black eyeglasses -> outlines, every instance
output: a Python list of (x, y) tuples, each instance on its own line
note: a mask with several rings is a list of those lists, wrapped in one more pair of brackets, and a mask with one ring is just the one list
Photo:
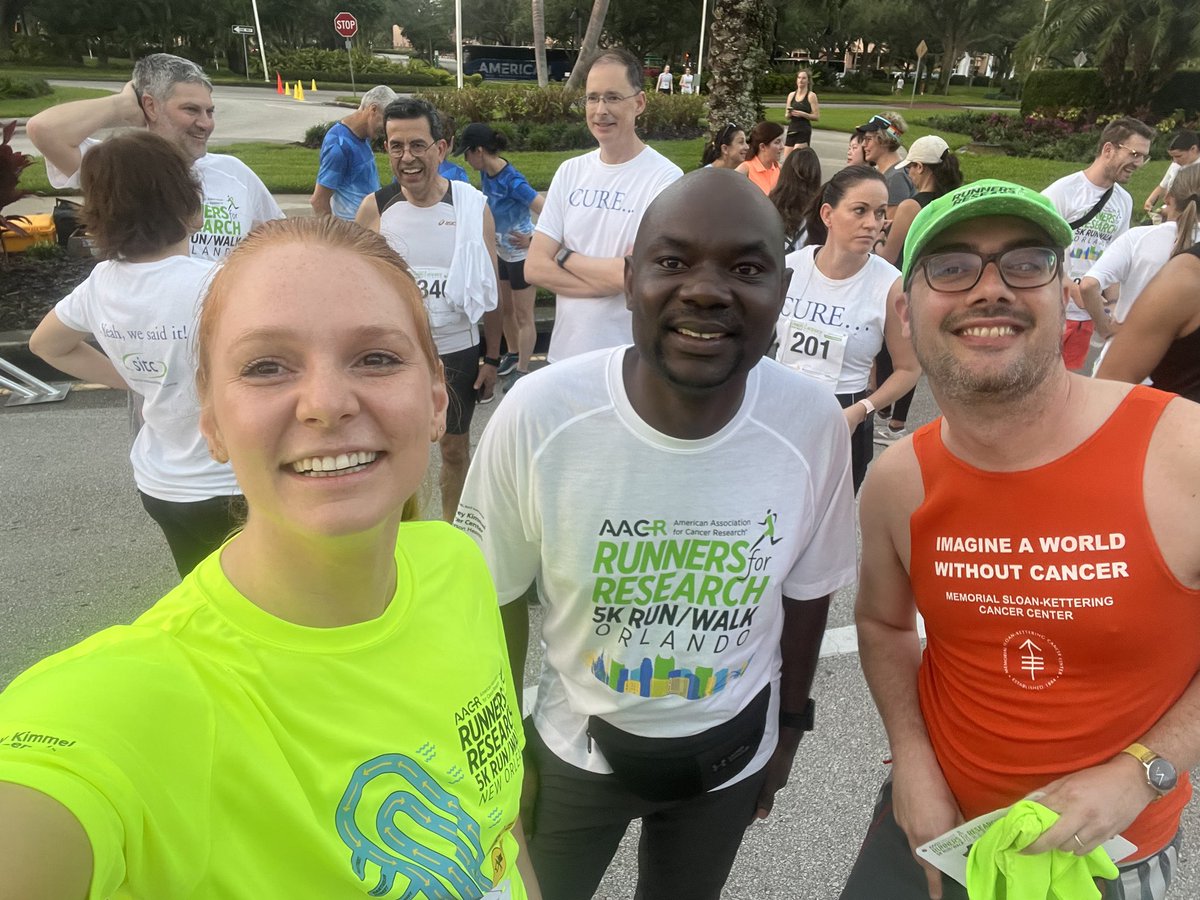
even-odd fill
[(1008, 287), (1015, 289), (1029, 289), (1041, 287), (1051, 282), (1058, 274), (1061, 264), (1061, 256), (1057, 250), (1044, 247), (1018, 247), (1006, 251), (986, 255), (966, 250), (930, 254), (920, 260), (920, 266), (930, 287), (946, 293), (955, 293), (970, 290), (978, 283), (987, 264), (995, 261), (1001, 278)]

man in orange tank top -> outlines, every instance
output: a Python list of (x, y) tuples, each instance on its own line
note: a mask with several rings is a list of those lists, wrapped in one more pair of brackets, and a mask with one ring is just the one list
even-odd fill
[[(1186, 773), (1200, 761), (1200, 525), (1196, 499), (1200, 491), (1200, 407), (1152, 389), (1084, 378), (1067, 372), (1058, 349), (1067, 296), (1062, 264), (1071, 229), (1046, 199), (1024, 187), (980, 180), (935, 201), (919, 214), (910, 232), (900, 312), (943, 416), (887, 450), (873, 466), (860, 495), (863, 548), (856, 616), (862, 667), (888, 734), (894, 766), (842, 898), (966, 898), (965, 888), (917, 859), (911, 851), (963, 822), (1033, 794), (1060, 817), (1026, 851), (1087, 853), (1120, 833), (1137, 848), (1118, 862), (1120, 880), (1097, 882), (1104, 899), (1162, 897), (1177, 865), (1179, 819), (1192, 791)], [(925, 619), (926, 648), (917, 631), (917, 612)], [(1080, 491), (1101, 481), (1104, 491)], [(1009, 897), (1027, 896), (1010, 884)]]

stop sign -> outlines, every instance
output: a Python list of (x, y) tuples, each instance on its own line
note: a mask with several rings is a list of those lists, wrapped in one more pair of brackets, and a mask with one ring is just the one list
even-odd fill
[(354, 15), (348, 12), (340, 12), (335, 16), (334, 23), (335, 31), (342, 37), (348, 39), (356, 35), (358, 28), (358, 24)]

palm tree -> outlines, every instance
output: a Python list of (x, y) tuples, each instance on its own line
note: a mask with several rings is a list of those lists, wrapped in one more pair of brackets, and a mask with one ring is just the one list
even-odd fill
[(582, 90), (586, 69), (595, 55), (598, 47), (609, 5), (609, 0), (593, 0), (593, 5), (587, 28), (581, 46), (576, 63), (566, 84), (566, 90)]
[(548, 83), (548, 72), (546, 56), (545, 11), (544, 0), (532, 0), (532, 27), (536, 68), (539, 87), (546, 87)]
[(1111, 109), (1129, 113), (1143, 106), (1187, 60), (1200, 54), (1200, 5), (1188, 0), (1047, 0), (1046, 16), (1041, 28), (1029, 33), (1020, 49), (1027, 60), (1036, 56), (1071, 55), (1082, 47), (1094, 58)]
[(758, 79), (767, 67), (766, 40), (762, 37), (771, 33), (771, 5), (760, 0), (714, 0), (708, 55), (709, 85), (710, 132), (714, 134), (723, 129), (726, 123), (732, 122), (747, 131), (757, 122), (762, 110), (756, 86)]

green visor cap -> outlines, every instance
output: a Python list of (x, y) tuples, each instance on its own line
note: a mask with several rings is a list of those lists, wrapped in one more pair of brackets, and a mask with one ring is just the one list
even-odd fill
[(921, 256), (932, 239), (949, 227), (978, 218), (1006, 216), (1026, 219), (1047, 233), (1056, 249), (1063, 250), (1073, 242), (1073, 230), (1047, 197), (1026, 187), (996, 179), (985, 179), (965, 185), (929, 203), (915, 218), (906, 237), (904, 249), (903, 283), (906, 288)]

